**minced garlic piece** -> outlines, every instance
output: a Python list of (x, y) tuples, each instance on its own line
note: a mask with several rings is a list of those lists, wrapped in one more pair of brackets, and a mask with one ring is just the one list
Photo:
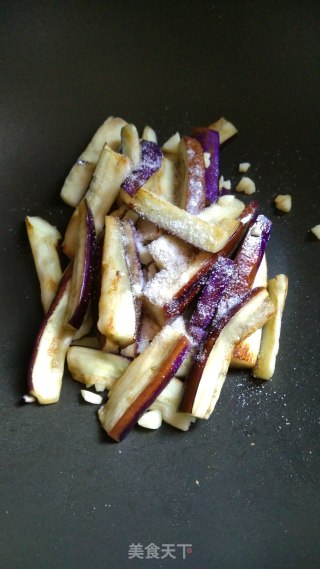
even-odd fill
[(286, 213), (290, 211), (292, 206), (292, 200), (291, 195), (287, 194), (289, 195), (278, 195), (275, 199), (275, 204), (277, 209)]
[(178, 153), (178, 148), (180, 141), (180, 136), (178, 132), (172, 136), (163, 144), (162, 148), (163, 152), (170, 154), (174, 154)]
[(311, 231), (320, 241), (320, 224), (317, 225), (312, 228), (311, 227)]
[(222, 188), (227, 190), (231, 190), (231, 181), (229, 180), (224, 180)]
[(223, 189), (227, 190), (231, 190), (231, 181), (229, 180), (225, 180), (223, 176), (221, 174), (219, 181), (219, 189), (220, 193)]
[(138, 421), (138, 425), (145, 428), (153, 430), (159, 429), (162, 423), (162, 416), (160, 411), (155, 409), (154, 410), (150, 410), (144, 413)]
[(253, 194), (256, 190), (255, 183), (250, 178), (245, 176), (246, 177), (243, 177), (235, 188), (237, 192), (242, 192), (248, 195), (249, 195)]
[(25, 396), (24, 394), (22, 398), (24, 402), (25, 403), (32, 403), (36, 402), (36, 398), (34, 396), (27, 394)]
[(250, 234), (253, 236), (260, 237), (262, 235), (262, 231), (260, 227), (254, 226), (251, 231)]
[(239, 168), (238, 169), (240, 173), (246, 173), (249, 169), (251, 165), (249, 162), (243, 162), (239, 164)]
[(102, 398), (99, 394), (92, 392), (88, 390), (83, 389), (79, 391), (81, 391), (81, 394), (84, 400), (89, 403), (96, 404), (101, 404), (102, 402)]
[(211, 156), (209, 152), (204, 152), (203, 155), (205, 164), (205, 168), (208, 168), (210, 166), (211, 162)]

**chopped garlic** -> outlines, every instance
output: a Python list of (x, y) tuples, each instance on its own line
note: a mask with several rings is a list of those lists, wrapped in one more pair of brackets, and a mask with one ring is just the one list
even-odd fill
[(221, 144), (233, 136), (238, 132), (237, 128), (229, 121), (227, 120), (223, 117), (220, 118), (220, 119), (210, 125), (209, 128), (212, 130), (218, 131), (219, 132), (220, 140), (220, 144)]
[(261, 228), (260, 228), (256, 226), (255, 225), (252, 229), (250, 234), (253, 236), (258, 237), (260, 237), (262, 233), (262, 232)]
[(320, 241), (320, 224), (317, 225), (312, 228), (311, 227), (311, 231)]
[(100, 395), (84, 389), (82, 389), (81, 392), (81, 394), (84, 400), (88, 403), (97, 404), (101, 404), (102, 402), (102, 398)]
[(291, 195), (283, 195), (279, 194), (275, 199), (275, 204), (277, 209), (286, 213), (290, 211), (292, 206), (292, 200)]
[(203, 155), (205, 164), (205, 168), (208, 168), (210, 166), (211, 160), (211, 156), (209, 152), (204, 152)]
[(32, 403), (36, 402), (36, 398), (34, 396), (26, 394), (27, 395), (23, 395), (22, 400), (23, 398), (24, 403)]
[(154, 430), (159, 429), (162, 423), (162, 416), (160, 411), (158, 410), (150, 410), (143, 414), (139, 420), (138, 425), (145, 428)]
[(244, 176), (235, 188), (237, 192), (243, 192), (247, 195), (251, 195), (251, 194), (255, 193), (256, 189), (255, 184), (251, 178)]
[(144, 140), (145, 140), (157, 143), (157, 136), (154, 130), (148, 125), (146, 125), (143, 131), (142, 138)]
[(162, 148), (163, 152), (170, 154), (174, 154), (178, 153), (178, 148), (180, 141), (180, 134), (177, 132), (172, 136), (163, 144)]
[(239, 171), (241, 173), (246, 173), (249, 169), (251, 166), (252, 165), (248, 162), (243, 162), (239, 164), (238, 172)]
[(219, 183), (219, 191), (221, 192), (222, 189), (230, 190), (231, 188), (231, 181), (229, 180), (224, 180), (224, 177), (222, 176), (220, 176)]

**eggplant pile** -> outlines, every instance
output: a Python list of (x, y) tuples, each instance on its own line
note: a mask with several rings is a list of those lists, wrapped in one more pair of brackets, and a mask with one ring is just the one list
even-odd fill
[[(86, 401), (99, 403), (102, 398), (94, 392), (107, 394), (98, 414), (102, 426), (111, 438), (120, 442), (137, 424), (153, 430), (159, 427), (163, 421), (185, 432), (198, 417), (208, 419), (213, 411), (230, 366), (252, 369), (255, 378), (270, 379), (274, 372), (288, 282), (286, 275), (278, 275), (268, 282), (265, 252), (271, 231), (271, 221), (259, 212), (259, 205), (253, 200), (245, 204), (221, 186), (219, 159), (220, 145), (237, 133), (236, 128), (223, 118), (206, 128), (195, 128), (186, 137), (175, 134), (160, 147), (154, 129), (146, 126), (140, 139), (136, 127), (119, 118), (109, 117), (98, 130), (67, 176), (61, 192), (62, 199), (74, 209), (63, 239), (57, 229), (41, 218), (27, 216), (26, 225), (41, 289), (41, 297), (45, 315), (36, 340), (29, 367), (27, 400), (49, 405), (59, 400), (66, 361), (72, 378), (87, 386), (81, 393)], [(62, 241), (62, 250), (68, 261), (67, 269), (62, 273), (58, 251)]]

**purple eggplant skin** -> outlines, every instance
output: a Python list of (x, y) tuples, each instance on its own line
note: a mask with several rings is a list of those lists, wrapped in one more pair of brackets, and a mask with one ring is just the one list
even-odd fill
[(269, 219), (263, 215), (259, 215), (250, 223), (245, 237), (236, 255), (233, 274), (222, 294), (218, 303), (214, 317), (201, 341), (200, 347), (191, 371), (186, 381), (186, 388), (180, 406), (180, 411), (188, 412), (192, 412), (193, 403), (207, 358), (218, 336), (225, 325), (245, 303), (250, 297), (259, 292), (262, 288), (251, 289), (255, 277), (259, 267), (269, 239), (272, 225)]
[(193, 129), (192, 135), (200, 144), (204, 153), (208, 153), (210, 156), (210, 164), (205, 169), (206, 195), (206, 203), (209, 204), (213, 203), (219, 198), (219, 173), (220, 139), (219, 132), (208, 129)]
[(229, 313), (238, 305), (239, 305), (251, 289), (255, 277), (258, 270), (269, 239), (272, 225), (271, 221), (263, 215), (258, 215), (254, 221), (249, 226), (247, 233), (237, 254), (235, 260), (235, 270), (225, 289), (219, 302), (217, 308), (211, 327), (221, 329), (222, 323), (230, 318)]
[[(166, 319), (169, 319), (182, 313), (200, 291), (206, 281), (207, 275), (217, 260), (218, 254), (214, 254), (209, 264), (204, 267), (204, 271), (199, 276), (194, 279), (192, 283), (187, 283), (178, 294), (163, 306)], [(257, 202), (251, 200), (239, 217), (240, 225), (231, 237), (225, 247), (219, 252), (221, 256), (234, 256), (242, 242), (246, 234), (248, 227), (257, 216), (258, 208)]]
[(64, 295), (68, 293), (68, 287), (72, 276), (73, 262), (71, 262), (68, 266), (63, 274), (56, 294), (54, 298), (48, 311), (47, 312), (38, 332), (34, 346), (33, 352), (32, 352), (29, 365), (27, 378), (28, 392), (32, 392), (34, 388), (33, 377), (34, 368), (42, 338), (45, 332), (48, 321), (62, 300)]
[(184, 136), (179, 143), (179, 151), (180, 163), (183, 164), (183, 183), (180, 207), (190, 213), (195, 215), (204, 209), (206, 202), (205, 162), (202, 148), (200, 143), (195, 138), (188, 136)]
[(206, 330), (213, 318), (219, 302), (225, 289), (235, 272), (235, 263), (231, 259), (219, 257), (211, 272), (204, 286), (188, 325), (187, 330), (195, 342), (199, 344), (206, 334)]
[(173, 351), (169, 353), (167, 359), (164, 363), (161, 368), (155, 375), (158, 380), (160, 376), (161, 381), (157, 383), (157, 388), (154, 387), (151, 382), (147, 388), (140, 396), (141, 401), (135, 402), (130, 407), (134, 409), (130, 414), (129, 410), (130, 417), (128, 420), (121, 418), (118, 423), (114, 426), (108, 434), (117, 441), (119, 442), (125, 438), (134, 427), (140, 418), (147, 410), (158, 396), (168, 384), (175, 374), (183, 362), (190, 350), (191, 346), (190, 341), (184, 336), (182, 336), (175, 347)]
[(79, 226), (79, 231), (85, 231), (85, 246), (84, 257), (79, 261), (83, 263), (83, 268), (81, 273), (82, 277), (82, 281), (80, 285), (80, 292), (77, 306), (73, 314), (68, 322), (69, 325), (76, 329), (80, 328), (85, 317), (89, 301), (91, 297), (92, 291), (93, 278), (95, 261), (96, 241), (96, 234), (93, 216), (90, 207), (85, 199), (86, 212), (84, 220), (84, 227)]
[(105, 343), (105, 336), (101, 334), (97, 327), (97, 323), (99, 318), (99, 301), (101, 293), (102, 267), (102, 262), (103, 250), (105, 235), (105, 229), (103, 229), (102, 233), (97, 237), (97, 241), (94, 260), (92, 290), (91, 307), (93, 322), (94, 333), (98, 340), (100, 345), (100, 349), (103, 350)]
[(245, 237), (236, 255), (235, 261), (239, 268), (240, 278), (246, 279), (249, 287), (251, 287), (264, 254), (270, 237), (272, 226), (272, 222), (264, 215), (260, 214), (252, 222), (249, 226)]
[(142, 140), (141, 143), (141, 162), (124, 181), (121, 185), (122, 189), (127, 192), (130, 196), (134, 196), (141, 187), (146, 183), (148, 179), (160, 169), (162, 162), (162, 151), (158, 144), (150, 141)]
[(105, 234), (105, 228), (102, 232), (97, 239), (94, 261), (93, 272), (92, 300), (92, 311), (93, 321), (96, 327), (98, 321), (99, 315), (99, 302), (101, 291), (102, 267), (102, 261), (103, 249)]
[(214, 345), (217, 340), (220, 333), (224, 327), (244, 305), (247, 301), (262, 290), (262, 286), (254, 289), (248, 290), (238, 297), (234, 305), (219, 318), (215, 317), (214, 321), (211, 325), (205, 339), (201, 344), (200, 348), (194, 360), (193, 365), (184, 383), (184, 392), (178, 410), (182, 412), (192, 413), (194, 402), (197, 392), (207, 360)]

